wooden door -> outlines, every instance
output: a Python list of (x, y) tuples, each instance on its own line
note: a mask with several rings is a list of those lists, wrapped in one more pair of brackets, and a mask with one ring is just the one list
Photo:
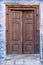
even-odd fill
[(22, 53), (22, 31), (21, 33), (22, 29), (22, 18), (21, 20), (22, 16), (22, 11), (9, 10), (9, 31), (8, 29), (9, 35), (9, 40), (8, 44), (9, 48), (9, 53)]
[(39, 51), (40, 48), (40, 46), (39, 37), (40, 37), (39, 32), (39, 14), (38, 16), (39, 12), (39, 8), (38, 10), (39, 6), (31, 6), (33, 7), (29, 6), (21, 6), (17, 4), (17, 5), (14, 6), (13, 4), (12, 6), (10, 5), (6, 6), (6, 10), (7, 14), (6, 19), (6, 49), (8, 54), (11, 53), (39, 53), (40, 49)]
[(34, 53), (35, 49), (34, 47), (35, 45), (34, 46), (35, 41), (34, 43), (35, 39), (34, 41), (35, 35), (35, 25), (34, 21), (35, 23), (34, 18), (34, 11), (28, 10), (30, 11), (23, 11), (23, 36), (22, 34), (23, 38), (22, 36), (23, 40), (23, 53)]

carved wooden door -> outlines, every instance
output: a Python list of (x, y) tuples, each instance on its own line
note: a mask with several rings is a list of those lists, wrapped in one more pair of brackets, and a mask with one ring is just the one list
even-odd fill
[(34, 33), (35, 29), (34, 25), (35, 27), (34, 22), (34, 11), (30, 11), (32, 10), (28, 11), (23, 11), (23, 36), (22, 34), (23, 38), (22, 36), (23, 40), (23, 53), (34, 53), (34, 43), (35, 31)]
[[(22, 53), (22, 11), (17, 11), (9, 10), (9, 28), (8, 33), (9, 31), (9, 38), (10, 36), (8, 44), (9, 48), (9, 52), (7, 53)], [(8, 49), (8, 48), (7, 47), (7, 49)]]
[[(38, 53), (39, 52), (39, 45), (41, 45), (39, 44), (39, 22), (38, 19), (39, 19), (39, 16), (36, 16), (37, 13), (38, 13), (38, 10), (37, 10), (37, 12), (36, 12), (36, 8), (31, 8), (31, 7), (26, 10), (25, 7), (24, 8), (13, 8), (8, 6), (8, 5), (6, 11), (7, 11), (7, 16), (6, 16), (6, 30), (8, 31), (6, 32), (6, 49), (7, 49), (7, 53), (9, 54), (9, 53)], [(22, 10), (22, 9), (24, 9)], [(38, 9), (38, 8), (37, 9)], [(37, 19), (37, 20), (36, 20)]]

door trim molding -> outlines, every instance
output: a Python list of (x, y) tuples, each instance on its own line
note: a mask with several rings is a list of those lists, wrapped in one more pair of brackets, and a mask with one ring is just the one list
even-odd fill
[(18, 3), (14, 2), (16, 3), (12, 2), (14, 3), (10, 2), (4, 2), (5, 5), (16, 5), (14, 6), (19, 5), (17, 6), (24, 5), (29, 5), (27, 6), (32, 5), (30, 6), (35, 5), (39, 5), (41, 3), (37, 2), (31, 2), (33, 3), (27, 2), (22, 2)]
[[(40, 3), (5, 3), (5, 6), (6, 6), (6, 19), (7, 21), (6, 22), (7, 22), (8, 20), (7, 20), (7, 17), (9, 16), (9, 10), (13, 10), (14, 9), (14, 10), (34, 10), (36, 12), (36, 25), (35, 26), (36, 26), (36, 35), (37, 35), (37, 33), (41, 33), (39, 32), (40, 30), (39, 30), (40, 27), (39, 26), (41, 24), (39, 23), (39, 19), (40, 17), (39, 17), (39, 5), (40, 5)], [(34, 40), (37, 42), (34, 44), (39, 43), (40, 46), (40, 36), (37, 39)], [(39, 42), (38, 41), (39, 40)], [(36, 49), (35, 50), (36, 51)], [(9, 19), (9, 18), (8, 19)], [(38, 19), (37, 19), (38, 18)], [(7, 24), (7, 23), (6, 24)], [(7, 25), (6, 25), (7, 26)], [(37, 25), (37, 26), (36, 25)], [(39, 35), (39, 34), (38, 34)], [(38, 39), (38, 40), (37, 40)]]

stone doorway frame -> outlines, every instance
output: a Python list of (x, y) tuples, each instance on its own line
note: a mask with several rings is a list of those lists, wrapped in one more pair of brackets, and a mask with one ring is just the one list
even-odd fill
[[(39, 8), (40, 3), (5, 3), (5, 6), (17, 7), (22, 7), (20, 8), (26, 7), (33, 7), (37, 9), (38, 8), (38, 10), (36, 15), (38, 18), (37, 22), (38, 20), (39, 22), (39, 24), (37, 23), (38, 27), (36, 28), (38, 29), (37, 32), (40, 32), (40, 25), (39, 27), (40, 23), (39, 18), (40, 18), (38, 12), (39, 14)], [(39, 42), (40, 44), (40, 40), (39, 38)], [(5, 14), (8, 15), (8, 13)], [(25, 9), (26, 8), (24, 8), (24, 9)], [(38, 41), (38, 40), (37, 39), (37, 41)], [(37, 6), (38, 6), (38, 7), (37, 7)]]

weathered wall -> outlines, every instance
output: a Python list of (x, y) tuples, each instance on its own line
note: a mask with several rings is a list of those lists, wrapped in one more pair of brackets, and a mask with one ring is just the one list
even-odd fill
[(6, 58), (5, 57), (6, 53), (5, 52), (5, 46), (6, 42), (5, 37), (5, 13), (4, 15), (5, 8), (2, 2), (0, 2), (0, 59)]
[(40, 55), (43, 60), (43, 2), (40, 2)]

